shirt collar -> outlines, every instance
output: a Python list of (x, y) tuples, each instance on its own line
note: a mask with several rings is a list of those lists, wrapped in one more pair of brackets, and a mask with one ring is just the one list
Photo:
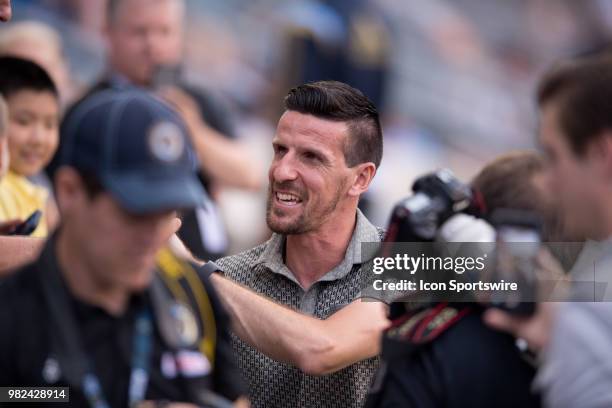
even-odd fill
[(110, 87), (114, 89), (121, 90), (138, 87), (130, 81), (126, 76), (116, 71), (110, 71), (107, 76), (107, 80)]
[[(318, 281), (332, 281), (341, 279), (349, 273), (355, 264), (360, 264), (373, 258), (375, 252), (362, 253), (362, 243), (371, 242), (380, 242), (380, 236), (377, 228), (373, 225), (368, 220), (358, 208), (356, 214), (356, 222), (352, 237), (347, 247), (344, 258), (341, 263), (321, 277)], [(266, 245), (264, 250), (257, 260), (255, 264), (263, 264), (271, 271), (286, 277), (299, 285), (299, 283), (293, 274), (283, 262), (283, 253), (286, 237), (285, 235), (274, 233)]]

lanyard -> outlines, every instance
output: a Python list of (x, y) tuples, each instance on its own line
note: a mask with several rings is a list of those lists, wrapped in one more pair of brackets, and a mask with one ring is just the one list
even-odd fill
[[(69, 303), (69, 296), (62, 281), (60, 272), (55, 256), (55, 234), (48, 242), (42, 252), (40, 260), (37, 264), (40, 288), (49, 309), (51, 319), (58, 330), (54, 331), (51, 340), (64, 374), (71, 387), (81, 388), (91, 408), (111, 408), (104, 396), (99, 378), (95, 375), (92, 362), (85, 352), (74, 314)], [(128, 398), (130, 406), (139, 403), (144, 399), (149, 380), (149, 369), (153, 340), (153, 313), (146, 300), (136, 317), (133, 331), (131, 371)]]
[[(149, 379), (149, 365), (152, 346), (153, 320), (149, 307), (144, 307), (137, 317), (134, 328), (131, 371), (128, 396), (129, 406), (132, 407), (144, 400)], [(82, 383), (83, 392), (91, 408), (111, 408), (104, 396), (100, 381), (91, 368), (91, 363), (90, 368), (83, 378)]]

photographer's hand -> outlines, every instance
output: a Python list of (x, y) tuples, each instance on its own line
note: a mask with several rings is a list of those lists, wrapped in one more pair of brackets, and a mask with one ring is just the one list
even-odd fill
[(495, 231), (492, 226), (482, 219), (470, 215), (459, 213), (449, 218), (440, 228), (437, 235), (437, 240), (443, 242), (495, 242)]
[(390, 323), (387, 318), (387, 306), (383, 303), (358, 299), (345, 306), (324, 320), (307, 315), (275, 302), (217, 274), (212, 274), (211, 280), (222, 299), (232, 319), (232, 325), (235, 333), (244, 341), (275, 360), (295, 365), (309, 375), (323, 375), (333, 373), (358, 361), (378, 355), (380, 351), (380, 336)]
[(532, 350), (538, 352), (548, 345), (553, 324), (556, 316), (559, 303), (549, 302), (538, 303), (534, 315), (527, 317), (521, 317), (493, 308), (486, 311), (483, 318), (486, 324), (495, 329), (509, 333), (515, 337), (524, 339)]
[(484, 316), (485, 322), (491, 327), (511, 334), (518, 338), (524, 339), (532, 350), (537, 352), (547, 346), (559, 305), (558, 301), (565, 299), (568, 287), (568, 277), (557, 260), (546, 248), (541, 248), (536, 259), (536, 273), (538, 289), (538, 294), (536, 310), (532, 316), (517, 316), (494, 308), (487, 311)]
[(253, 190), (259, 190), (262, 185), (261, 171), (251, 158), (245, 146), (226, 137), (209, 126), (202, 117), (196, 100), (184, 91), (176, 87), (169, 86), (160, 90), (159, 95), (167, 102), (172, 105), (185, 121), (200, 163), (205, 171), (215, 180), (226, 185)]

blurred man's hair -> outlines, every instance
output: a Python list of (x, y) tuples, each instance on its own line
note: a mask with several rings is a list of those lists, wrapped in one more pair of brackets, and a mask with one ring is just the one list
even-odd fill
[(344, 83), (333, 81), (319, 81), (298, 86), (290, 90), (285, 99), (285, 109), (311, 115), (319, 118), (347, 123), (349, 134), (344, 149), (345, 161), (350, 168), (362, 163), (371, 162), (379, 167), (382, 158), (383, 146), (382, 130), (377, 109), (367, 97), (360, 91)]
[[(116, 17), (117, 19), (119, 9), (124, 2), (131, 1), (129, 0), (107, 0), (106, 13), (107, 26), (112, 26), (112, 24), (116, 22)], [(180, 3), (182, 7), (185, 7), (185, 0), (149, 0), (151, 3), (155, 1), (159, 2), (160, 1), (176, 1)]]
[[(537, 179), (543, 175), (545, 164), (541, 155), (533, 151), (517, 151), (498, 157), (482, 169), (472, 181), (472, 187), (481, 192), (489, 216), (497, 209), (513, 209), (533, 212), (542, 219), (542, 228), (541, 237), (543, 242), (582, 242), (585, 238), (576, 236), (566, 228), (560, 211), (554, 200), (554, 197), (548, 197), (542, 183)], [(555, 245), (551, 250), (569, 271), (582, 247), (578, 245)]]
[(15, 93), (25, 90), (30, 90), (40, 92), (48, 92), (55, 96), (55, 98), (59, 98), (57, 89), (53, 81), (49, 75), (43, 68), (31, 61), (13, 57), (0, 57), (0, 92), (7, 100)]
[(48, 49), (52, 49), (55, 54), (62, 55), (62, 40), (60, 34), (52, 27), (44, 23), (37, 21), (22, 21), (12, 23), (1, 29), (0, 34), (0, 54), (7, 55), (7, 50), (11, 48), (14, 43), (24, 39), (34, 41), (38, 43), (44, 43), (44, 47)]
[(106, 191), (99, 178), (95, 173), (83, 169), (75, 168), (76, 172), (79, 174), (84, 189), (89, 199), (93, 199), (102, 193)]
[(535, 175), (541, 172), (544, 167), (544, 162), (540, 155), (531, 151), (517, 151), (500, 156), (489, 163), (476, 175), (472, 182), (472, 186), (482, 194), (488, 213), (498, 208), (509, 208), (521, 210), (536, 210), (541, 195), (532, 181)]
[(539, 85), (537, 93), (537, 101), (540, 108), (551, 103), (556, 103), (560, 128), (573, 152), (577, 155), (582, 155), (590, 143), (601, 136), (605, 130), (612, 130), (612, 57), (599, 55), (601, 56), (579, 58), (558, 64), (543, 77)]

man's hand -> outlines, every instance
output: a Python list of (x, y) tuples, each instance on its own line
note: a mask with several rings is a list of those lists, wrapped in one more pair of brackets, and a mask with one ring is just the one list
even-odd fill
[(250, 401), (245, 397), (239, 397), (233, 404), (234, 408), (250, 408), (251, 406)]
[(449, 218), (439, 229), (436, 239), (441, 242), (455, 243), (472, 242), (495, 242), (496, 231), (490, 224), (483, 220), (467, 214), (459, 213)]
[(165, 87), (159, 91), (160, 96), (176, 109), (185, 122), (192, 138), (193, 138), (202, 133), (210, 130), (207, 124), (202, 120), (199, 108), (195, 100), (185, 92), (178, 88), (170, 86), (169, 87)]
[(548, 345), (552, 328), (559, 304), (560, 303), (544, 302), (538, 304), (534, 315), (529, 317), (521, 317), (515, 316), (497, 309), (490, 309), (486, 311), (483, 318), (486, 324), (495, 329), (509, 333), (515, 337), (524, 339), (533, 351), (539, 351)]
[(35, 238), (27, 236), (0, 236), (0, 276), (7, 274), (19, 267), (27, 263), (34, 261), (39, 254), (44, 245), (45, 240), (41, 238)]
[(373, 301), (355, 300), (324, 320), (301, 313), (279, 304), (217, 274), (212, 274), (211, 279), (232, 318), (232, 325), (235, 333), (244, 341), (275, 360), (295, 365), (308, 375), (323, 375), (335, 372), (359, 361), (378, 355), (380, 351), (380, 341), (383, 330), (389, 326), (386, 305)]
[(15, 228), (23, 222), (22, 220), (16, 219), (12, 219), (14, 220), (3, 221), (5, 222), (0, 222), (0, 235), (8, 235), (15, 230)]
[(203, 170), (216, 181), (229, 186), (254, 190), (259, 190), (263, 185), (260, 168), (253, 161), (249, 153), (244, 146), (237, 142), (229, 139), (209, 126), (202, 117), (197, 101), (184, 91), (176, 87), (166, 87), (157, 92), (160, 96), (176, 109), (183, 119), (187, 126), (191, 140)]
[(557, 260), (551, 254), (548, 250), (543, 247), (537, 255), (535, 272), (538, 286), (538, 294), (536, 310), (533, 316), (527, 317), (515, 316), (497, 309), (490, 309), (484, 315), (484, 321), (492, 328), (510, 333), (515, 337), (524, 339), (533, 351), (538, 351), (547, 346), (559, 303), (551, 302), (551, 300), (559, 301), (565, 299), (568, 288), (568, 277)]
[(182, 224), (182, 222), (180, 218), (177, 217), (173, 217), (175, 218), (165, 227), (164, 236), (167, 236), (166, 241), (168, 241), (177, 233), (180, 228)]

